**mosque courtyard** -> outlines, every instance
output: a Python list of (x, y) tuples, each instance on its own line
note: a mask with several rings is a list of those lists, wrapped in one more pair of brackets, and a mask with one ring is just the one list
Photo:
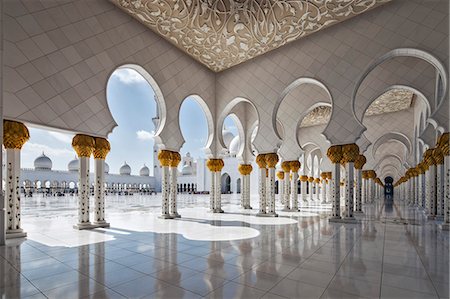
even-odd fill
[[(18, 239), (0, 248), (0, 267), (3, 278), (0, 289), (6, 298), (274, 298), (448, 298), (449, 260), (448, 234), (442, 233), (435, 224), (425, 224), (423, 215), (399, 202), (378, 200), (375, 204), (363, 205), (364, 216), (359, 216), (360, 225), (328, 223), (326, 216), (330, 209), (330, 205), (312, 204), (301, 207), (300, 212), (281, 212), (278, 218), (255, 217), (256, 210), (244, 210), (239, 207), (239, 197), (235, 195), (223, 195), (224, 214), (208, 213), (208, 196), (196, 195), (180, 195), (179, 208), (182, 218), (169, 220), (158, 219), (160, 195), (110, 196), (106, 197), (108, 217), (112, 224), (110, 229), (75, 230), (71, 227), (76, 219), (76, 197), (68, 196), (63, 198), (47, 197), (26, 198), (23, 207), (23, 227), (29, 232), (26, 240)], [(251, 202), (257, 206), (256, 196)]]

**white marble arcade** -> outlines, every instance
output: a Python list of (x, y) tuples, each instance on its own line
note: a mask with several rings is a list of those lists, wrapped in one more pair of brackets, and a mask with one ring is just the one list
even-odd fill
[(78, 231), (70, 228), (76, 216), (76, 202), (72, 199), (43, 198), (24, 203), (23, 224), (29, 235), (26, 240), (8, 240), (6, 246), (0, 247), (0, 295), (5, 298), (267, 298), (448, 298), (449, 262), (449, 238), (434, 224), (425, 222), (423, 215), (402, 202), (392, 204), (380, 202), (363, 205), (364, 215), (360, 224), (329, 223), (325, 216), (330, 210), (330, 206), (313, 205), (300, 207), (300, 213), (281, 212), (277, 218), (256, 217), (257, 209), (249, 211), (239, 208), (239, 197), (223, 196), (225, 214), (208, 213), (208, 196), (181, 197), (179, 209), (182, 219), (162, 220), (157, 218), (159, 198), (154, 196), (112, 200), (107, 197), (107, 216), (111, 223), (111, 228)]

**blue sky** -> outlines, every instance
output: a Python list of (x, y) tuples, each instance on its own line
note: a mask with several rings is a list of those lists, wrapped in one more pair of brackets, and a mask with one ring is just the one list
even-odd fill
[[(126, 161), (132, 167), (132, 174), (138, 174), (140, 168), (145, 164), (153, 170), (153, 142), (154, 127), (152, 119), (156, 114), (156, 104), (153, 90), (144, 78), (132, 69), (121, 69), (115, 71), (108, 82), (107, 89), (108, 104), (115, 120), (118, 125), (108, 137), (111, 144), (111, 150), (106, 160), (110, 167), (110, 173), (117, 173), (121, 165)], [(24, 146), (22, 152), (22, 168), (32, 168), (34, 159), (43, 152), (53, 160), (53, 170), (66, 170), (68, 162), (75, 157), (75, 152), (71, 146), (72, 134), (68, 134), (30, 127), (30, 139)], [(204, 149), (207, 137), (207, 125), (206, 118), (202, 109), (193, 98), (187, 98), (182, 104), (180, 111), (180, 124), (183, 135), (186, 141), (181, 150), (182, 155), (189, 151), (194, 158), (204, 157)], [(226, 127), (236, 135), (237, 130), (233, 120), (228, 116), (225, 121)]]

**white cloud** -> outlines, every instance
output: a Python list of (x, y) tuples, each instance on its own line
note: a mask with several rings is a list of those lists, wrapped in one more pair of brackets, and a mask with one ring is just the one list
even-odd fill
[(29, 142), (28, 142), (24, 145), (23, 150), (26, 154), (27, 153), (37, 156), (44, 152), (47, 156), (52, 157), (69, 157), (69, 158), (73, 157), (75, 152), (73, 150), (65, 148), (58, 148), (50, 147), (47, 145)]
[(138, 83), (147, 82), (146, 81), (139, 73), (132, 69), (122, 68), (124, 69), (119, 69), (113, 72), (112, 76), (115, 77), (125, 84), (134, 84)]
[(56, 139), (62, 142), (71, 144), (73, 136), (66, 134), (58, 132), (54, 132), (50, 131), (49, 134), (50, 135)]
[(154, 131), (149, 132), (144, 130), (140, 130), (136, 132), (138, 140), (152, 140), (154, 137)]

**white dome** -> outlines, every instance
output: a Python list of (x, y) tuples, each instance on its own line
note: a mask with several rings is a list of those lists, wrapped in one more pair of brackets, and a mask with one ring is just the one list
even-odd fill
[(223, 138), (224, 143), (227, 148), (230, 149), (230, 144), (231, 142), (234, 138), (235, 137), (232, 132), (224, 128), (222, 132)]
[(139, 176), (149, 176), (149, 169), (144, 163), (144, 165), (140, 170), (139, 174), (141, 175)]
[(79, 168), (79, 160), (76, 156), (73, 160), (68, 163), (68, 170), (71, 171), (78, 172)]
[(105, 161), (104, 163), (104, 173), (108, 174), (109, 172), (109, 166)]
[(119, 171), (120, 175), (130, 175), (131, 173), (131, 167), (125, 162), (124, 161), (124, 165), (121, 166)]
[(240, 144), (240, 140), (239, 136), (235, 136), (231, 142), (230, 144), (229, 151), (231, 155), (237, 155), (239, 150)]
[(34, 160), (34, 168), (37, 170), (51, 170), (52, 166), (52, 162), (50, 158), (45, 155), (43, 151), (42, 155), (41, 155)]
[(192, 166), (188, 165), (184, 165), (182, 169), (182, 175), (192, 175), (193, 173), (193, 171)]

